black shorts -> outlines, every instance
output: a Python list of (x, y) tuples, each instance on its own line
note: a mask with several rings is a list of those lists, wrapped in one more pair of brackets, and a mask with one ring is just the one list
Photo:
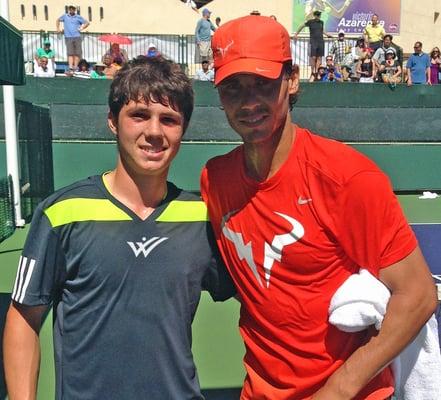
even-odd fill
[(320, 57), (324, 56), (324, 41), (316, 41), (312, 40), (311, 42), (310, 40), (310, 56), (313, 57)]

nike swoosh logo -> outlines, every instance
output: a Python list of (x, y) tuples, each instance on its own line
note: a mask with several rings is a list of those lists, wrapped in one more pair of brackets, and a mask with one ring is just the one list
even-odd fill
[(298, 200), (298, 204), (301, 205), (307, 204), (308, 202), (312, 202), (312, 199), (310, 198), (304, 198), (301, 196), (299, 196)]
[(266, 69), (262, 69), (257, 67), (255, 68), (256, 72), (270, 72), (270, 70)]

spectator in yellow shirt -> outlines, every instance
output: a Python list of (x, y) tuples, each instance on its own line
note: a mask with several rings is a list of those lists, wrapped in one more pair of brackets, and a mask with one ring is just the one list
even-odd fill
[(371, 19), (371, 23), (366, 26), (363, 33), (367, 47), (370, 47), (374, 53), (382, 44), (382, 40), (386, 33), (383, 27), (379, 23), (379, 18), (377, 14), (373, 14)]

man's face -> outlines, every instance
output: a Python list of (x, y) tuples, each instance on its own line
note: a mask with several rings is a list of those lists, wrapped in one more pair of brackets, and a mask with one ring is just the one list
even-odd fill
[(420, 43), (415, 43), (414, 48), (415, 53), (417, 53), (417, 54), (421, 53), (422, 49), (422, 45), (421, 47)]
[(76, 9), (74, 8), (69, 8), (69, 9), (68, 11), (71, 16), (75, 15), (76, 11)]
[(344, 35), (339, 35), (338, 38), (339, 41), (344, 41)]
[(203, 62), (202, 64), (202, 68), (204, 72), (207, 72), (208, 70), (208, 62)]
[(333, 58), (331, 57), (326, 57), (326, 66), (329, 67), (333, 66), (334, 65)]
[(374, 26), (378, 24), (378, 17), (377, 15), (373, 15), (371, 21)]
[(391, 39), (389, 37), (385, 37), (383, 41), (384, 47), (387, 48), (391, 46)]
[(184, 119), (182, 114), (163, 104), (151, 102), (147, 104), (143, 101), (136, 102), (132, 100), (127, 104), (123, 106), (117, 119), (109, 113), (108, 121), (109, 127), (117, 137), (120, 161), (131, 171), (141, 175), (158, 176), (166, 176), (171, 163), (179, 149), (183, 133)]
[(297, 93), (298, 85), (298, 77), (294, 74), (289, 78), (282, 72), (281, 76), (276, 79), (270, 79), (254, 74), (236, 74), (226, 79), (220, 83), (218, 87), (220, 98), (230, 125), (241, 137), (245, 143), (250, 143), (257, 144), (271, 139), (274, 133), (282, 129), (286, 122), (289, 109), (289, 95)]
[(46, 69), (46, 68), (48, 64), (48, 59), (44, 57), (42, 59), (41, 57), (39, 63), (42, 68), (45, 69)]

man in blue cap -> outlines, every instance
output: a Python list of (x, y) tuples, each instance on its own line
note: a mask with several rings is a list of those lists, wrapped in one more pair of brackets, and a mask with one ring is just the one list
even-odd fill
[(200, 61), (212, 61), (213, 57), (211, 46), (211, 31), (215, 32), (216, 28), (210, 20), (211, 12), (205, 7), (202, 12), (202, 18), (198, 22), (195, 31), (196, 43), (199, 49)]

